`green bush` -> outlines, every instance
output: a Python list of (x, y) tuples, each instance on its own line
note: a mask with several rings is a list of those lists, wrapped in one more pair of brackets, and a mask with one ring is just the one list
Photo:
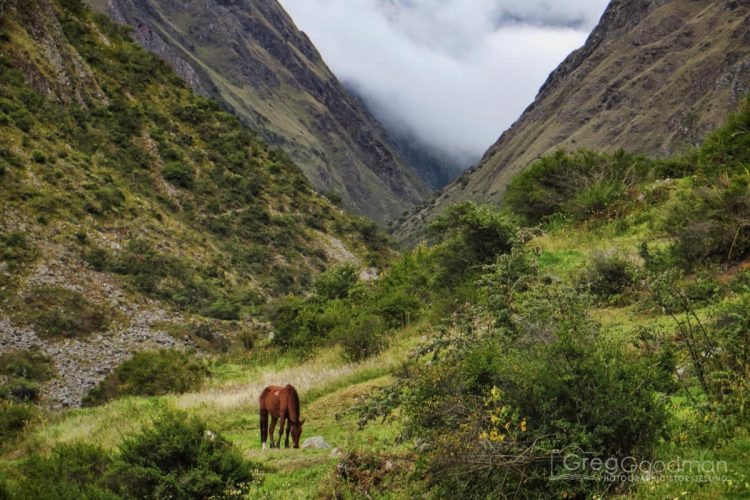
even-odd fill
[(730, 116), (724, 125), (706, 137), (699, 148), (690, 159), (698, 166), (698, 170), (707, 176), (712, 177), (724, 174), (745, 174), (750, 161), (750, 94), (744, 100), (738, 111)]
[(121, 498), (121, 496), (108, 489), (105, 484), (109, 472), (113, 464), (113, 459), (109, 454), (96, 446), (79, 443), (58, 444), (52, 450), (49, 456), (31, 455), (20, 467), (22, 478), (17, 487), (16, 498), (30, 499), (39, 498), (53, 498), (63, 500), (90, 499), (112, 500)]
[(243, 497), (253, 479), (252, 466), (242, 456), (241, 452), (219, 434), (211, 432), (203, 421), (180, 414), (168, 414), (140, 434), (125, 440), (113, 474), (113, 481), (122, 492), (133, 498), (186, 498)]
[(561, 213), (581, 219), (604, 212), (625, 195), (628, 189), (645, 176), (653, 166), (643, 158), (626, 153), (621, 150), (612, 155), (583, 150), (571, 153), (561, 151), (542, 157), (526, 170), (512, 179), (508, 186), (504, 200), (513, 212), (525, 218), (528, 223), (534, 224), (555, 213)]
[(40, 390), (41, 390), (38, 384), (29, 380), (22, 378), (12, 378), (0, 387), (0, 400), (7, 400), (19, 402), (31, 402), (39, 400)]
[(220, 298), (209, 304), (211, 305), (201, 312), (205, 316), (212, 318), (230, 321), (233, 320), (238, 320), (240, 317), (240, 304), (237, 303), (228, 298)]
[(35, 150), (34, 152), (33, 150), (31, 157), (32, 161), (39, 164), (43, 164), (47, 162), (47, 158), (45, 154), (40, 151)]
[(698, 265), (708, 260), (723, 262), (737, 262), (750, 255), (750, 175), (746, 174), (733, 178), (726, 178), (718, 183), (701, 182), (692, 189), (682, 193), (679, 199), (669, 207), (662, 228), (676, 239), (674, 249), (677, 256), (683, 260), (688, 267)]
[(241, 452), (219, 434), (209, 431), (205, 423), (195, 418), (183, 414), (169, 413), (155, 421), (153, 425), (136, 435), (125, 438), (117, 453), (111, 454), (95, 446), (79, 443), (56, 445), (48, 456), (34, 454), (20, 464), (19, 471), (21, 476), (15, 489), (7, 486), (12, 498), (54, 498), (63, 500), (90, 499), (151, 498), (193, 499), (204, 498), (243, 498), (254, 478), (252, 465), (243, 458)]
[(7, 263), (11, 271), (16, 271), (34, 260), (38, 253), (29, 241), (25, 233), (20, 231), (15, 231), (0, 235), (0, 260)]
[(421, 356), (413, 360), (396, 383), (375, 396), (372, 403), (358, 408), (364, 420), (392, 415), (395, 408), (400, 408), (401, 421), (406, 424), (405, 438), (417, 440), (424, 451), (419, 467), (437, 497), (484, 498), (522, 493), (524, 497), (589, 496), (605, 490), (610, 484), (605, 477), (589, 482), (557, 482), (549, 480), (562, 464), (553, 460), (558, 450), (581, 450), (599, 458), (649, 458), (667, 423), (666, 391), (673, 391), (674, 360), (669, 350), (656, 347), (650, 353), (639, 353), (624, 341), (615, 341), (587, 316), (588, 299), (577, 291), (554, 285), (538, 277), (528, 255), (518, 252), (502, 256), (481, 280), (487, 300), (454, 317), (436, 337), (416, 351)]
[(345, 356), (349, 359), (355, 361), (359, 361), (372, 356), (380, 352), (385, 345), (385, 337), (386, 327), (385, 322), (382, 317), (372, 314), (366, 314), (358, 317), (349, 323), (338, 326), (332, 333), (332, 337), (337, 343), (343, 347)]
[(84, 251), (83, 256), (83, 260), (95, 270), (100, 272), (105, 270), (108, 268), (111, 257), (107, 251), (98, 247), (94, 247)]
[(352, 289), (358, 281), (357, 268), (353, 265), (349, 264), (334, 268), (316, 277), (314, 284), (315, 293), (322, 298), (327, 300), (342, 299), (347, 297)]
[(82, 294), (68, 289), (45, 286), (40, 286), (32, 289), (23, 299), (23, 309), (19, 313), (21, 320), (33, 327), (36, 333), (42, 337), (78, 337), (106, 330), (109, 324), (108, 311), (102, 307), (88, 301)]
[(683, 371), (683, 377), (693, 382), (692, 387), (703, 393), (703, 399), (695, 403), (695, 395), (691, 395), (696, 410), (705, 417), (699, 432), (705, 435), (715, 433), (722, 437), (732, 434), (734, 428), (747, 426), (749, 414), (747, 402), (750, 398), (750, 298), (743, 296), (737, 301), (725, 303), (712, 311), (708, 321), (699, 317), (689, 296), (689, 290), (683, 285), (681, 272), (671, 271), (655, 276), (648, 285), (657, 304), (674, 318), (680, 341), (676, 346), (688, 362)]
[(195, 177), (195, 173), (193, 168), (182, 163), (174, 162), (170, 162), (165, 164), (162, 170), (162, 176), (168, 181), (176, 186), (186, 189), (191, 189), (194, 187)]
[(39, 412), (35, 407), (27, 404), (20, 404), (6, 400), (0, 399), (0, 443), (5, 442), (15, 436), (25, 428), (38, 416)]
[(582, 276), (582, 284), (586, 287), (597, 297), (606, 301), (615, 300), (635, 284), (637, 268), (626, 256), (616, 252), (593, 252), (589, 265)]
[(209, 374), (207, 369), (200, 359), (193, 355), (173, 350), (161, 350), (157, 352), (151, 351), (137, 352), (133, 357), (120, 365), (94, 388), (89, 393), (84, 399), (83, 403), (87, 406), (102, 404), (112, 399), (130, 395), (147, 396), (162, 395), (172, 393), (182, 393), (197, 389), (202, 385)]
[(477, 205), (473, 201), (452, 206), (432, 222), (428, 229), (433, 238), (437, 238), (441, 242), (436, 249), (437, 268), (436, 279), (445, 283), (454, 283), (466, 279), (466, 272), (478, 269), (482, 266), (493, 262), (499, 255), (509, 252), (517, 242), (518, 227), (513, 219), (488, 206)]
[(0, 357), (0, 374), (12, 377), (24, 378), (30, 380), (43, 382), (48, 380), (55, 375), (55, 370), (53, 366), (52, 359), (43, 352), (37, 345), (28, 350), (16, 350), (3, 353)]

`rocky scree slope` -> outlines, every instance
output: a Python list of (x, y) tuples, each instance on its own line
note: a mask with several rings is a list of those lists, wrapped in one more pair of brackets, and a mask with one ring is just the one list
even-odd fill
[(307, 36), (296, 28), (293, 21), (276, 0), (214, 0), (186, 2), (175, 0), (88, 0), (96, 9), (109, 14), (117, 21), (134, 27), (133, 36), (141, 45), (165, 60), (198, 92), (221, 100), (272, 145), (281, 147), (293, 158), (320, 192), (332, 192), (342, 199), (346, 207), (382, 223), (400, 214), (430, 194), (431, 190), (408, 164), (382, 127), (359, 100), (347, 91), (331, 72)]
[(194, 93), (166, 64), (131, 41), (126, 29), (90, 12), (79, 0), (2, 0), (0, 8), (0, 354), (37, 345), (53, 358), (58, 375), (41, 390), (51, 406), (75, 406), (94, 384), (135, 351), (149, 348), (212, 349), (239, 335), (262, 331), (262, 311), (268, 298), (306, 290), (315, 274), (344, 260), (370, 266), (379, 264), (392, 252), (373, 222), (346, 213), (315, 192), (301, 171), (283, 153), (267, 147), (234, 116), (221, 110), (218, 104)]
[(606, 151), (619, 149), (656, 156), (677, 154), (700, 142), (705, 135), (719, 126), (726, 115), (735, 110), (750, 86), (750, 2), (737, 0), (613, 0), (583, 47), (572, 53), (549, 77), (533, 102), (514, 125), (488, 150), (480, 162), (404, 222), (398, 232), (403, 239), (413, 241), (419, 238), (425, 223), (450, 204), (466, 200), (499, 203), (509, 180), (536, 159), (559, 148), (570, 150), (585, 148)]

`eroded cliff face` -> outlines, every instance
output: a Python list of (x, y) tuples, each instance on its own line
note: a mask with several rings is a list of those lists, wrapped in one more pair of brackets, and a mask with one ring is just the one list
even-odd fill
[(486, 153), (479, 163), (441, 193), (435, 205), (409, 218), (400, 231), (402, 238), (414, 240), (427, 220), (450, 204), (466, 200), (499, 203), (509, 180), (539, 157), (560, 148), (571, 150), (581, 148), (611, 151), (619, 149), (659, 156), (677, 153), (696, 143), (723, 122), (750, 89), (750, 2), (735, 0), (613, 0), (583, 47), (572, 53), (549, 77), (536, 98), (519, 119)]
[[(32, 88), (42, 96), (67, 103), (74, 103), (85, 108), (92, 103), (106, 103), (106, 97), (79, 54), (70, 48), (52, 4), (44, 0), (8, 0), (0, 5), (0, 16), (13, 16), (18, 22), (40, 46), (45, 56), (42, 61), (32, 61), (28, 50), (25, 57), (14, 56), (12, 61), (15, 67), (23, 73)], [(10, 53), (3, 52), (3, 56), (11, 57)]]
[(209, 0), (203, 1), (141, 0), (88, 0), (95, 7), (106, 12), (118, 21), (133, 26), (133, 36), (143, 46), (163, 58), (198, 92), (221, 100), (267, 140), (283, 149), (297, 162), (319, 191), (337, 193), (347, 207), (383, 223), (431, 194), (426, 184), (407, 164), (380, 124), (371, 116), (359, 100), (351, 95), (332, 74), (307, 36), (296, 28), (292, 20), (276, 0)]

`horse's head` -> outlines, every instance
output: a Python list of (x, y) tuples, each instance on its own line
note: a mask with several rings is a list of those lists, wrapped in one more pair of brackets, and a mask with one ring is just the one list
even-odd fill
[(291, 435), (293, 440), (293, 444), (294, 448), (299, 448), (299, 443), (302, 432), (302, 427), (305, 422), (304, 418), (303, 420), (291, 423)]

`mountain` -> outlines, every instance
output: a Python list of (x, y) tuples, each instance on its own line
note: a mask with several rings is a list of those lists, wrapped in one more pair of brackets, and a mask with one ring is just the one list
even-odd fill
[(345, 86), (351, 94), (360, 100), (374, 116), (378, 117), (386, 127), (392, 142), (398, 152), (426, 184), (435, 191), (439, 191), (459, 176), (478, 159), (467, 155), (456, 155), (429, 144), (408, 126), (386, 116), (379, 116), (377, 105), (367, 99), (366, 94), (354, 83), (346, 82)]
[(267, 146), (234, 116), (222, 110), (217, 103), (195, 94), (168, 65), (130, 40), (127, 29), (89, 11), (79, 0), (11, 0), (0, 2), (0, 344), (0, 354), (37, 345), (53, 359), (60, 376), (43, 388), (50, 403), (74, 406), (95, 383), (136, 350), (162, 347), (209, 348), (244, 332), (259, 332), (267, 300), (294, 292), (306, 292), (317, 274), (340, 262), (373, 267), (392, 252), (372, 221), (346, 214), (317, 193), (298, 167), (284, 153)]
[(663, 156), (681, 152), (700, 142), (705, 135), (716, 128), (750, 89), (750, 4), (736, 0), (613, 0), (582, 48), (573, 52), (549, 77), (530, 106), (485, 154), (480, 162), (442, 192), (434, 202), (407, 219), (398, 232), (404, 240), (414, 241), (427, 221), (453, 203), (468, 200), (499, 203), (510, 179), (541, 156), (560, 148), (571, 150), (582, 148), (611, 151), (621, 148), (632, 152)]
[(96, 9), (133, 28), (133, 37), (140, 44), (166, 61), (199, 93), (219, 99), (271, 144), (281, 147), (300, 166), (319, 192), (332, 192), (343, 200), (346, 207), (382, 223), (404, 211), (430, 194), (430, 190), (399, 153), (384, 129), (356, 97), (352, 96), (331, 72), (307, 36), (296, 28), (293, 21), (276, 0), (214, 0), (185, 2), (180, 0), (86, 0)]

